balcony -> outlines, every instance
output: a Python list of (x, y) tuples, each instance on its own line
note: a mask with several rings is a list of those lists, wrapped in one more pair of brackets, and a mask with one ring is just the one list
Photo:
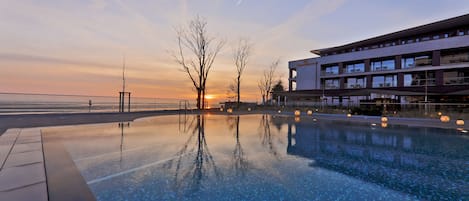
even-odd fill
[(469, 85), (469, 77), (445, 77), (444, 80), (444, 85)]
[(409, 83), (404, 83), (404, 86), (436, 86), (436, 79), (434, 78), (429, 78), (427, 79), (415, 79), (413, 80)]

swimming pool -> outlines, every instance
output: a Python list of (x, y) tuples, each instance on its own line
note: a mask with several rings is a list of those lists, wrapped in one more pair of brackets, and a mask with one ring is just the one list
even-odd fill
[(97, 200), (469, 200), (469, 139), (454, 130), (390, 125), (386, 127), (342, 121), (330, 121), (308, 117), (295, 118), (286, 116), (256, 115), (180, 115), (145, 118), (129, 122), (50, 128), (43, 129), (43, 135), (48, 136), (48, 142), (61, 143)]

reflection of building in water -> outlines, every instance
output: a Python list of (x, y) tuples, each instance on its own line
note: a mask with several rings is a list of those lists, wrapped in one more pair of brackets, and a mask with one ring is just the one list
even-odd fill
[[(467, 141), (457, 136), (444, 136), (437, 134), (432, 134), (429, 129), (419, 128), (401, 128), (385, 129), (372, 127), (348, 125), (338, 127), (336, 123), (318, 123), (301, 121), (303, 122), (288, 125), (288, 145), (287, 150), (288, 154), (301, 156), (315, 160), (310, 165), (314, 167), (321, 167), (362, 179), (368, 182), (373, 182), (391, 189), (415, 195), (420, 198), (433, 200), (438, 199), (463, 200), (469, 198), (469, 177), (469, 170), (467, 166), (468, 152)], [(340, 122), (340, 125), (348, 124)], [(446, 132), (442, 128), (441, 132)]]

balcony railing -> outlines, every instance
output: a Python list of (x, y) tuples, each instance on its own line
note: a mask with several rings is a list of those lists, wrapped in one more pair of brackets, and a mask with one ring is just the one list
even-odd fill
[(338, 75), (339, 73), (338, 72), (330, 71), (321, 71), (321, 75), (324, 76), (334, 75)]
[(445, 77), (444, 80), (444, 84), (447, 85), (469, 85), (469, 77)]
[(426, 79), (416, 79), (412, 80), (410, 84), (405, 84), (405, 86), (435, 86), (436, 84), (436, 79), (434, 78), (430, 78)]

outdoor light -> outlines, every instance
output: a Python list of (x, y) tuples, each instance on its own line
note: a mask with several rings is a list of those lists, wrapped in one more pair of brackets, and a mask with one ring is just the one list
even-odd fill
[(347, 117), (351, 118), (349, 117), (353, 116), (349, 113), (347, 115)]
[(384, 122), (382, 123), (387, 122), (388, 122), (388, 118), (384, 116), (382, 117), (381, 118), (381, 122)]
[(315, 118), (313, 118), (313, 121), (317, 121), (317, 119)]
[(278, 110), (278, 113), (281, 113), (281, 110)]
[(251, 108), (246, 109), (249, 111), (251, 111)]
[(442, 112), (439, 112), (437, 113), (439, 117), (440, 116), (442, 115)]
[(444, 115), (440, 117), (440, 121), (444, 123), (446, 123), (450, 121), (450, 117), (445, 115)]
[(223, 108), (220, 108), (220, 111), (223, 112)]
[(300, 110), (295, 110), (294, 113), (295, 116), (300, 116), (301, 113)]
[(308, 110), (307, 113), (307, 115), (311, 116), (313, 114), (312, 110)]
[(457, 119), (456, 121), (456, 125), (460, 126), (464, 126), (464, 120), (461, 119)]
[(300, 122), (301, 120), (299, 116), (296, 116), (294, 119), (295, 122)]
[(227, 111), (228, 113), (232, 113), (233, 111), (233, 109), (232, 108), (228, 108)]
[(381, 125), (382, 128), (386, 128), (388, 125), (388, 123), (386, 122), (382, 122)]

